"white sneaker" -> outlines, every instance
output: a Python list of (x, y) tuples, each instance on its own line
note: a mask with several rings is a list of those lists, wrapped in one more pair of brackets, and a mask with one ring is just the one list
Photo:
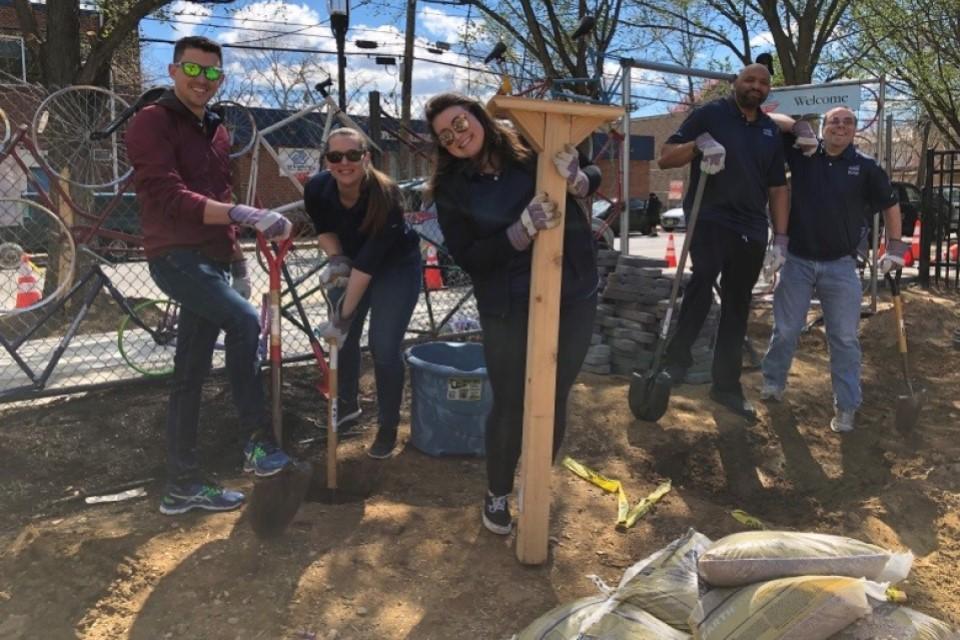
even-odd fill
[(760, 397), (762, 401), (780, 402), (783, 400), (785, 389), (765, 382), (762, 387), (760, 393)]
[(836, 412), (836, 416), (831, 420), (830, 427), (833, 432), (840, 433), (846, 433), (854, 430), (855, 415), (855, 411), (849, 411), (837, 409)]

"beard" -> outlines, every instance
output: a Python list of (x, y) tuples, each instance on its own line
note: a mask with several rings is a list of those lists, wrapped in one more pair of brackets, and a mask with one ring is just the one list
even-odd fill
[(765, 100), (766, 96), (753, 90), (744, 90), (736, 89), (735, 94), (737, 103), (743, 107), (754, 109), (759, 107)]

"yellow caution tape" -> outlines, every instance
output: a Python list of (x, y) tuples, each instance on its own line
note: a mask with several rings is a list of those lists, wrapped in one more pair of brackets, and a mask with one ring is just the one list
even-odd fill
[(608, 478), (588, 468), (567, 455), (562, 461), (563, 465), (576, 475), (603, 490), (609, 493), (617, 493), (618, 499), (618, 509), (616, 527), (618, 531), (624, 531), (634, 526), (637, 520), (647, 513), (653, 505), (671, 489), (671, 483), (668, 481), (658, 486), (656, 490), (640, 501), (631, 509), (623, 485), (619, 480)]
[(888, 601), (896, 603), (902, 603), (908, 600), (906, 593), (901, 590), (894, 587), (888, 587), (885, 592), (887, 597)]
[(744, 525), (756, 529), (765, 530), (769, 528), (764, 522), (742, 510), (738, 509), (730, 512), (730, 515), (739, 522)]

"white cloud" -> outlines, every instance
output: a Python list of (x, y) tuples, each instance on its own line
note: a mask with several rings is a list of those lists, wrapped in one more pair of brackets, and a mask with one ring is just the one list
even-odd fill
[(420, 29), (442, 41), (450, 43), (458, 42), (464, 33), (466, 21), (463, 17), (450, 15), (437, 8), (427, 6), (419, 12)]
[(167, 7), (168, 12), (176, 19), (171, 24), (171, 28), (177, 33), (177, 37), (184, 37), (194, 34), (206, 21), (213, 13), (211, 5), (203, 5), (182, 0), (176, 0)]
[(750, 47), (773, 47), (774, 43), (772, 35), (770, 31), (765, 31), (755, 35), (750, 41)]

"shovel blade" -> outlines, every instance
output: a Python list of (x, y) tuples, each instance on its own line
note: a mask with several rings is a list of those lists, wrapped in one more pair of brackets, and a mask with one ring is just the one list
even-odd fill
[(293, 520), (303, 502), (313, 474), (312, 465), (303, 463), (294, 463), (272, 477), (256, 479), (248, 507), (248, 514), (251, 526), (258, 538), (268, 538), (280, 536)]
[(669, 403), (672, 380), (667, 372), (662, 372), (641, 374), (635, 371), (632, 375), (628, 395), (629, 405), (634, 416), (638, 419), (650, 422), (656, 422), (665, 414)]
[(917, 424), (922, 406), (922, 396), (919, 392), (914, 394), (898, 396), (896, 404), (895, 415), (895, 424), (898, 431), (906, 433), (912, 431)]

